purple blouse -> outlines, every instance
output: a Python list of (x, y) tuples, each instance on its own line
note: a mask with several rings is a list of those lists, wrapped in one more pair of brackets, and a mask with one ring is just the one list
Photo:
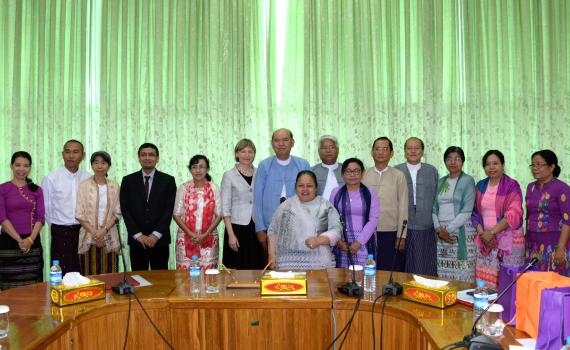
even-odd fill
[[(350, 202), (351, 218), (350, 218), (352, 229), (351, 231), (346, 219), (345, 222), (349, 243), (353, 242), (353, 238), (362, 244), (356, 255), (354, 263), (363, 265), (366, 260), (368, 252), (366, 244), (371, 237), (376, 231), (376, 226), (378, 225), (380, 206), (375, 190), (371, 187), (367, 187), (371, 198), (370, 208), (368, 222), (364, 222), (365, 215), (360, 192), (359, 190), (353, 191), (347, 191)], [(348, 267), (347, 254), (340, 254), (337, 258), (337, 267)], [(342, 186), (339, 186), (332, 190), (330, 198), (334, 203), (334, 199)], [(340, 208), (337, 209), (342, 217)]]
[(4, 222), (7, 218), (11, 222), (15, 230), (21, 235), (26, 234), (30, 234), (34, 225), (38, 222), (45, 223), (45, 214), (43, 194), (42, 189), (38, 188), (36, 192), (31, 192), (27, 185), (21, 188), (18, 187), (11, 182), (6, 182), (0, 185), (0, 223)]
[(560, 232), (563, 225), (570, 226), (570, 186), (555, 177), (553, 180), (545, 184), (541, 187), (538, 181), (533, 182), (528, 185), (526, 195), (526, 203), (527, 215), (526, 219), (527, 225), (527, 231), (536, 232)]

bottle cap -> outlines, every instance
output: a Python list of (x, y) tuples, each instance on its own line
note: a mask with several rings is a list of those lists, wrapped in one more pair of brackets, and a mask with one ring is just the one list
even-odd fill
[(481, 288), (484, 287), (485, 284), (484, 281), (480, 280), (477, 280), (476, 283), (477, 287)]
[(373, 259), (373, 254), (368, 254), (368, 259)]
[(52, 266), (53, 265), (59, 265), (59, 260), (53, 260)]
[(356, 271), (361, 271), (363, 270), (363, 266), (361, 265), (349, 265), (348, 269), (351, 271), (353, 270)]
[(193, 255), (191, 259), (193, 260), (197, 260), (199, 258), (195, 255)]
[(0, 314), (8, 313), (10, 310), (9, 306), (5, 305), (0, 305)]
[(504, 310), (503, 306), (499, 304), (493, 304), (488, 310), (489, 312), (493, 312), (497, 313), (505, 311)]

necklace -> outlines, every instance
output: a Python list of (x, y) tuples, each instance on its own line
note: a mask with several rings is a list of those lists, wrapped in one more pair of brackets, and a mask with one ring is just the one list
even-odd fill
[(236, 166), (239, 172), (245, 176), (252, 176), (253, 174), (253, 166), (250, 165), (248, 168), (243, 169), (241, 165), (242, 164), (237, 164)]

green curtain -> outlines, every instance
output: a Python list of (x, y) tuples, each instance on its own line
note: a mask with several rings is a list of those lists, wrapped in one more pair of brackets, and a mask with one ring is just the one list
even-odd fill
[[(504, 152), (506, 160), (506, 171), (520, 181), (523, 191), (532, 178), (528, 168), (532, 151), (548, 148), (557, 152), (562, 169), (561, 179), (567, 182), (570, 178), (570, 44), (570, 2), (563, 0), (538, 1), (534, 0), (484, 1), (463, 1), (462, 19), (464, 38), (463, 48), (465, 87), (462, 123), (463, 145), (476, 161), (487, 149), (499, 149)], [(484, 176), (478, 161), (475, 175)]]
[[(462, 0), (309, 0), (188, 1), (183, 0), (5, 0), (0, 3), (0, 146), (0, 179), (10, 179), (9, 159), (14, 150), (28, 150), (34, 158), (32, 177), (37, 183), (48, 173), (63, 165), (60, 153), (64, 141), (74, 137), (85, 143), (87, 156), (100, 148), (110, 152), (114, 160), (109, 176), (119, 182), (124, 175), (139, 169), (136, 148), (145, 141), (156, 143), (160, 149), (160, 169), (175, 176), (179, 185), (191, 178), (186, 167), (190, 157), (198, 152), (210, 157), (213, 180), (219, 185), (223, 172), (233, 165), (233, 146), (241, 137), (249, 137), (257, 144), (257, 161), (271, 155), (270, 138), (273, 129), (286, 126), (293, 131), (296, 141), (293, 153), (317, 163), (317, 138), (324, 133), (337, 135), (341, 144), (340, 159), (356, 155), (371, 167), (370, 147), (374, 138), (384, 135), (393, 139), (396, 153), (392, 164), (403, 162), (403, 143), (408, 136), (420, 136), (426, 143), (425, 160), (437, 166), (443, 174), (442, 152), (450, 145), (462, 145), (467, 155), (465, 170), (479, 179), (484, 175), (479, 160), (486, 150), (494, 147), (505, 152), (508, 172), (524, 186), (531, 180), (527, 165), (532, 151), (550, 147), (558, 153), (563, 170), (561, 178), (568, 182), (568, 151), (570, 147), (570, 27), (570, 4), (563, 0)], [(44, 229), (42, 237), (48, 263), (49, 233)], [(171, 267), (176, 260), (172, 249)], [(89, 171), (88, 161), (81, 166)]]

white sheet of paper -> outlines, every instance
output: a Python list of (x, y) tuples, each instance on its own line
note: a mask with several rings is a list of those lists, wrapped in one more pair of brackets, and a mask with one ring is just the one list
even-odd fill
[(536, 347), (536, 339), (532, 338), (526, 338), (524, 339), (515, 339), (527, 350), (534, 350)]
[(131, 277), (137, 281), (138, 283), (139, 281), (139, 286), (137, 287), (140, 287), (149, 286), (153, 284), (139, 275), (132, 275)]

